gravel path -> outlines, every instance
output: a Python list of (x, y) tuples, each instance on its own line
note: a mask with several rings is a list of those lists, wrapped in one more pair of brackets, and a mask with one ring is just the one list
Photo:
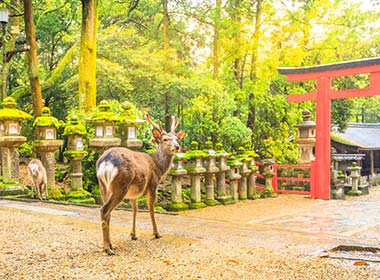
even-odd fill
[[(129, 228), (111, 225), (111, 236), (117, 252), (116, 256), (106, 256), (101, 249), (101, 231), (99, 222), (85, 221), (77, 218), (31, 212), (23, 210), (0, 207), (0, 279), (380, 279), (380, 266), (375, 263), (366, 263), (277, 252), (258, 248), (251, 245), (243, 246), (225, 237), (225, 241), (191, 238), (167, 234), (160, 240), (152, 239), (151, 232), (138, 230), (139, 238), (136, 242), (129, 239)], [(182, 215), (196, 215), (189, 212)], [(93, 213), (99, 213), (96, 208)], [(205, 212), (201, 209), (198, 213)]]

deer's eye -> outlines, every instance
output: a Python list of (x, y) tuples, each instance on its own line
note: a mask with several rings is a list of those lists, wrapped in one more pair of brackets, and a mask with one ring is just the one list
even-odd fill
[(163, 141), (166, 142), (168, 141), (168, 138), (164, 138)]

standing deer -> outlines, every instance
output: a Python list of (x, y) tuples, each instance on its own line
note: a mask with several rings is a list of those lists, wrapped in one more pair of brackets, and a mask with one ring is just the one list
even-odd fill
[(34, 198), (34, 192), (36, 189), (39, 199), (42, 200), (42, 195), (46, 199), (48, 199), (47, 180), (47, 176), (46, 171), (40, 160), (36, 159), (32, 159), (29, 163), (27, 168), (28, 170), (28, 174), (30, 181), (31, 179), (32, 187), (32, 198)]
[(152, 132), (155, 140), (158, 144), (157, 149), (154, 153), (149, 154), (133, 151), (129, 149), (121, 147), (116, 147), (106, 150), (97, 162), (97, 176), (103, 202), (100, 212), (103, 234), (103, 251), (110, 255), (114, 255), (110, 239), (109, 227), (111, 214), (112, 210), (125, 198), (130, 199), (133, 211), (133, 221), (131, 235), (132, 241), (137, 239), (135, 228), (136, 224), (137, 204), (137, 199), (146, 194), (153, 230), (153, 234), (156, 239), (161, 237), (158, 232), (154, 214), (154, 205), (158, 185), (161, 179), (170, 167), (174, 153), (180, 149), (178, 142), (185, 134), (184, 130), (176, 134), (175, 131), (179, 124), (176, 118), (172, 116), (172, 124), (170, 132), (165, 132), (159, 121), (156, 125), (151, 119), (149, 115), (146, 115), (147, 121), (151, 124), (153, 128)]

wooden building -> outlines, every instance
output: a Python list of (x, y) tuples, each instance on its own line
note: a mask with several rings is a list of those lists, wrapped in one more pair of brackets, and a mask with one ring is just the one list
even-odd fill
[(375, 173), (380, 173), (380, 123), (373, 124), (359, 123), (349, 123), (348, 127), (344, 133), (340, 133), (335, 131), (331, 133), (331, 146), (336, 149), (337, 154), (364, 154), (365, 156), (361, 163), (362, 167), (362, 175), (374, 174)]

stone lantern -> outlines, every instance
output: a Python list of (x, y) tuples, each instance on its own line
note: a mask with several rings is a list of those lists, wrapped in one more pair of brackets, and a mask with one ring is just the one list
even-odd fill
[(244, 147), (239, 147), (237, 153), (236, 158), (243, 164), (240, 166), (239, 175), (240, 173), (241, 177), (239, 180), (238, 191), (239, 199), (242, 200), (246, 200), (248, 196), (248, 191), (247, 193), (248, 187), (248, 177), (251, 173), (251, 169), (248, 168), (249, 160), (245, 151)]
[(41, 116), (37, 117), (33, 124), (34, 129), (36, 138), (32, 143), (33, 147), (40, 156), (47, 173), (47, 183), (48, 189), (57, 189), (55, 185), (55, 153), (62, 145), (64, 141), (56, 139), (57, 133), (57, 129), (62, 125), (55, 117), (51, 116), (50, 109), (47, 107), (43, 107), (41, 112)]
[(87, 155), (87, 151), (83, 150), (84, 141), (83, 138), (87, 133), (85, 126), (79, 123), (77, 116), (73, 115), (69, 117), (69, 121), (68, 125), (64, 128), (64, 136), (67, 136), (68, 142), (68, 149), (64, 152), (64, 156), (70, 160), (71, 168), (70, 179), (71, 177), (71, 190), (83, 189), (82, 176), (83, 178), (82, 169), (82, 159)]
[(233, 201), (231, 196), (227, 194), (226, 189), (226, 185), (225, 181), (226, 177), (226, 173), (230, 168), (227, 164), (227, 160), (228, 154), (223, 148), (222, 144), (221, 143), (217, 143), (215, 147), (216, 147), (216, 164), (218, 168), (218, 173), (216, 174), (217, 180), (217, 195), (216, 199), (223, 204), (230, 204), (235, 202)]
[(309, 110), (304, 110), (302, 113), (303, 121), (298, 124), (299, 136), (296, 142), (299, 146), (300, 156), (300, 163), (305, 164), (309, 164), (314, 159), (313, 150), (316, 140), (316, 123), (310, 120), (311, 114)]
[(190, 176), (191, 184), (191, 202), (189, 206), (191, 209), (198, 208), (207, 207), (201, 200), (201, 183), (200, 176), (206, 172), (206, 168), (202, 166), (203, 159), (207, 157), (207, 154), (202, 151), (198, 149), (198, 142), (194, 141), (191, 144), (191, 149), (185, 155), (185, 159), (188, 160), (186, 167), (187, 171)]
[(184, 153), (176, 153), (173, 158), (171, 169), (168, 171), (168, 175), (172, 176), (171, 191), (171, 202), (167, 206), (167, 210), (172, 211), (180, 211), (189, 209), (188, 205), (183, 202), (182, 195), (182, 184), (181, 180), (183, 176), (187, 174), (187, 172), (184, 168), (183, 162), (184, 158)]
[(351, 167), (348, 167), (347, 170), (350, 171), (350, 177), (352, 180), (352, 188), (348, 193), (348, 195), (357, 196), (361, 195), (364, 193), (360, 190), (359, 189), (359, 182), (361, 167), (357, 166), (356, 162), (353, 162)]
[(32, 119), (32, 116), (20, 110), (16, 109), (17, 104), (13, 98), (7, 96), (2, 103), (2, 109), (0, 109), (0, 140), (1, 168), (1, 172), (3, 180), (3, 183), (10, 184), (19, 184), (19, 156), (17, 148), (26, 141), (26, 137), (21, 135), (21, 121)]
[(206, 167), (205, 181), (206, 195), (206, 201), (207, 205), (212, 206), (221, 204), (219, 202), (215, 200), (215, 193), (214, 195), (215, 188), (214, 179), (215, 175), (219, 170), (219, 169), (216, 165), (216, 159), (217, 155), (215, 151), (213, 150), (213, 146), (212, 142), (209, 138), (208, 140), (205, 144), (205, 149), (203, 150), (207, 155), (204, 162), (204, 166)]
[(238, 200), (239, 197), (238, 192), (239, 179), (241, 178), (241, 175), (239, 174), (240, 170), (241, 165), (242, 167), (242, 162), (238, 160), (235, 156), (231, 156), (229, 160), (227, 161), (227, 165), (231, 167), (227, 174), (229, 179), (230, 179), (230, 194), (231, 196), (234, 200)]
[(246, 155), (246, 159), (248, 163), (248, 168), (249, 168), (251, 172), (249, 173), (247, 185), (248, 185), (247, 195), (248, 199), (254, 199), (258, 198), (258, 195), (256, 191), (256, 174), (258, 170), (258, 167), (255, 162), (255, 157), (257, 157), (258, 156), (256, 152), (250, 149), (252, 148), (248, 147), (245, 153)]
[(111, 110), (110, 103), (109, 105), (108, 101), (102, 100), (98, 106), (98, 111), (95, 113), (90, 121), (94, 124), (94, 138), (89, 140), (89, 146), (93, 147), (98, 150), (100, 154), (110, 147), (120, 146), (121, 140), (115, 136), (116, 129), (115, 124), (119, 119)]
[(124, 110), (121, 116), (119, 128), (120, 128), (121, 146), (126, 147), (133, 150), (137, 150), (141, 148), (143, 144), (141, 140), (137, 138), (137, 132), (136, 127), (145, 121), (140, 119), (136, 116), (136, 108), (130, 102), (125, 102), (121, 105)]
[(275, 162), (273, 159), (265, 159), (262, 161), (263, 165), (263, 171), (262, 175), (264, 176), (265, 180), (265, 185), (264, 196), (267, 197), (271, 197), (275, 196), (275, 193), (273, 188), (272, 179), (274, 176), (274, 169), (273, 164), (274, 166)]

